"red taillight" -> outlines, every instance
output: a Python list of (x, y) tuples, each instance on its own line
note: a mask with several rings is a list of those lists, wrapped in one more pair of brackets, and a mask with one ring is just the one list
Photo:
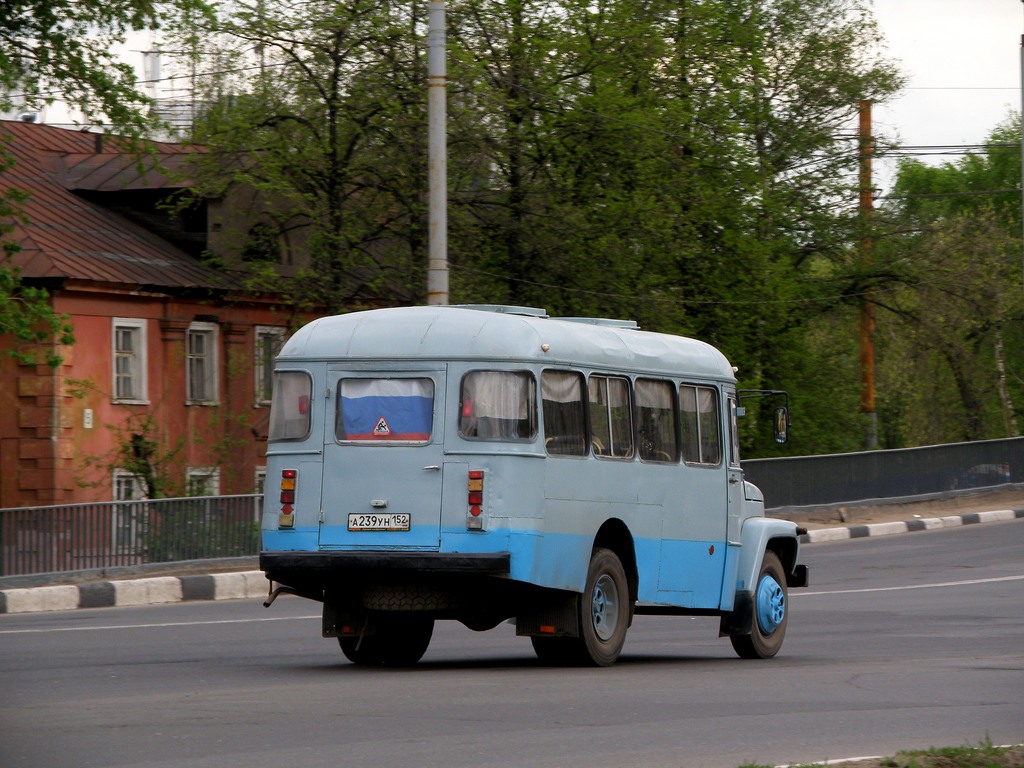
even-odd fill
[(284, 469), (281, 473), (279, 501), (281, 505), (279, 516), (279, 528), (290, 528), (294, 527), (294, 505), (296, 496), (297, 474), (297, 470), (293, 469)]
[(467, 528), (473, 530), (483, 530), (484, 525), (482, 516), (484, 501), (484, 470), (469, 470), (467, 481), (467, 501), (468, 507)]

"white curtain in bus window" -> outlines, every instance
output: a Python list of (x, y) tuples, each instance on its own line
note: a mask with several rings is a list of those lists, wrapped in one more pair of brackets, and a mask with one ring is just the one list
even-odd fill
[(310, 433), (310, 402), (312, 381), (307, 373), (296, 371), (281, 371), (275, 373), (272, 391), (271, 414), (268, 441), (287, 440), (302, 440)]
[(630, 458), (633, 454), (631, 414), (628, 380), (623, 378), (599, 376), (590, 376), (588, 388), (591, 422), (591, 442), (595, 455), (620, 458)]
[(542, 405), (545, 443), (546, 452), (551, 455), (566, 455), (581, 456), (587, 453), (585, 416), (582, 381), (582, 375), (574, 372), (547, 370), (541, 374)]
[(713, 388), (682, 385), (680, 389), (680, 417), (682, 444), (684, 460), (688, 462), (715, 465), (721, 463), (721, 431), (717, 392)]
[(430, 439), (432, 428), (434, 384), (432, 380), (416, 378), (402, 379), (363, 379), (341, 379), (339, 390), (336, 435), (339, 440), (425, 442)]
[(492, 440), (531, 440), (536, 434), (535, 397), (535, 381), (531, 373), (523, 371), (475, 371), (467, 374), (462, 381), (459, 430), (462, 437)]
[(675, 424), (675, 403), (672, 383), (665, 381), (638, 379), (635, 385), (637, 432), (640, 457), (645, 460), (652, 461), (675, 462), (678, 457)]

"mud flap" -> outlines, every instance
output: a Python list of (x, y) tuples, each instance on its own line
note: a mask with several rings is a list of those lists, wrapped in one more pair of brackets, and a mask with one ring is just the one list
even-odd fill
[(723, 615), (720, 624), (720, 637), (729, 636), (747, 635), (751, 634), (753, 627), (753, 593), (746, 591), (736, 592), (733, 611)]

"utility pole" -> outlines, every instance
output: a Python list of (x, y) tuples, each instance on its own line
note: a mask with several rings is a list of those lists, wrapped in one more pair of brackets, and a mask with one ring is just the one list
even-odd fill
[(442, 0), (429, 2), (428, 41), (428, 155), (429, 177), (429, 246), (427, 280), (427, 305), (445, 305), (449, 303), (449, 275), (447, 253), (447, 176), (446, 121), (446, 70), (445, 51), (446, 37), (444, 4)]
[[(873, 297), (870, 287), (863, 291), (860, 301), (860, 362), (862, 391), (859, 410), (866, 416), (864, 450), (875, 450), (878, 446), (878, 430), (875, 400), (875, 364), (873, 339), (875, 326)], [(873, 266), (871, 227), (873, 212), (872, 166), (873, 147), (871, 112), (871, 101), (864, 99), (859, 104), (859, 211), (861, 234), (859, 246), (861, 274)]]
[(1024, 289), (1024, 34), (1021, 38), (1020, 60), (1021, 82), (1021, 161), (1021, 194), (1022, 216), (1022, 289)]

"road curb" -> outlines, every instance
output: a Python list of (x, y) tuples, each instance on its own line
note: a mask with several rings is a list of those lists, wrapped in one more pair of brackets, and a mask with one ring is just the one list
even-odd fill
[(97, 582), (75, 585), (64, 585), (0, 590), (0, 614), (74, 610), (84, 608), (135, 606), (193, 601), (262, 598), (268, 594), (268, 581), (261, 571), (236, 572), (202, 575), (170, 576)]
[(917, 518), (908, 521), (871, 524), (861, 524), (839, 527), (811, 530), (801, 536), (799, 541), (806, 544), (853, 539), (956, 527), (982, 523), (1007, 521), (1024, 518), (1024, 508), (1015, 510), (996, 510), (930, 518)]

